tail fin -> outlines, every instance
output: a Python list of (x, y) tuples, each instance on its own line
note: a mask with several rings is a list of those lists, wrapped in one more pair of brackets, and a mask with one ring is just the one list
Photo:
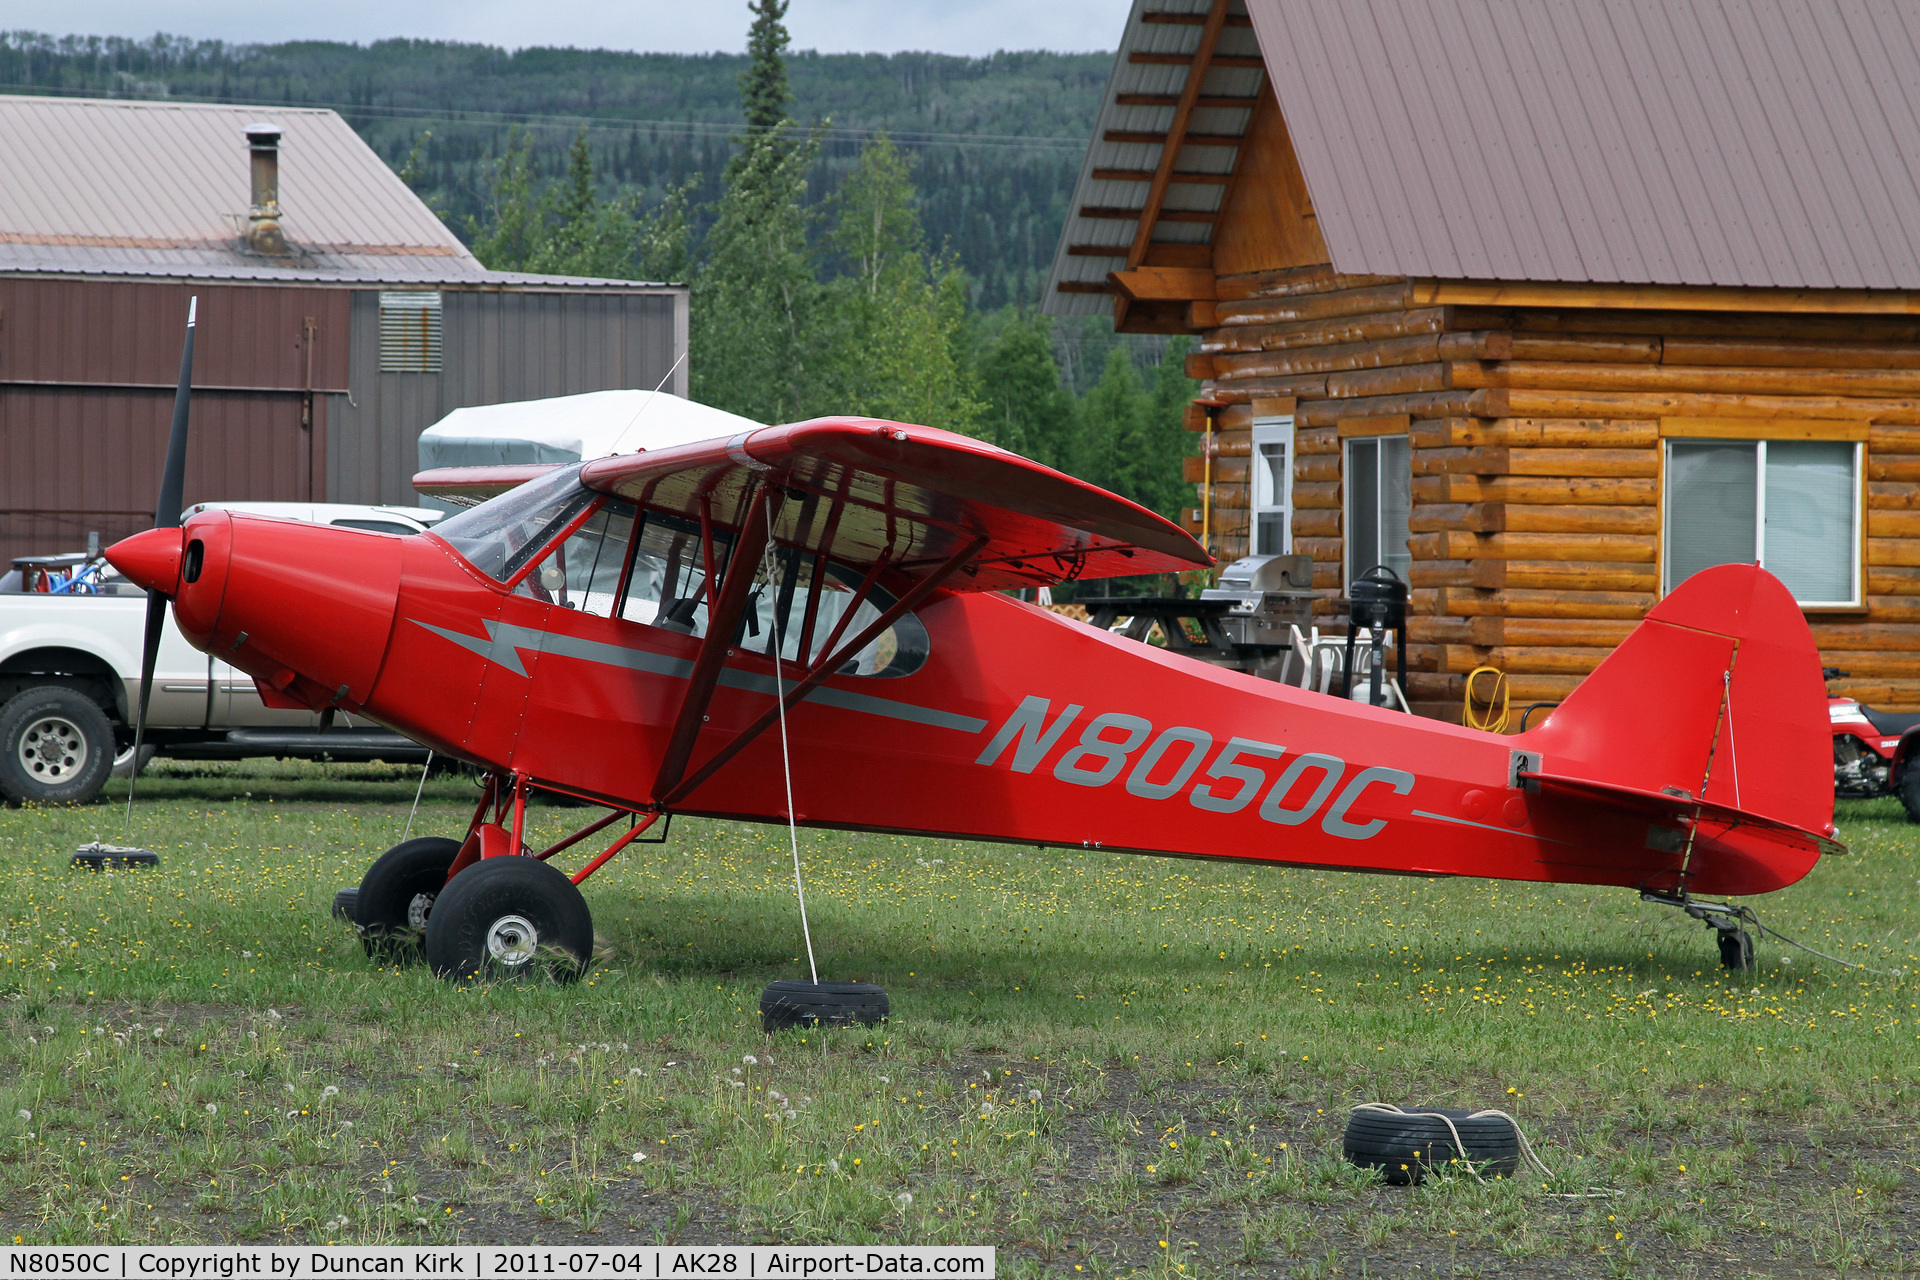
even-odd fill
[[(1780, 580), (1756, 566), (1724, 565), (1694, 574), (1652, 609), (1639, 627), (1536, 729), (1514, 738), (1517, 747), (1541, 755), (1541, 774), (1628, 792), (1691, 798), (1820, 837), (1832, 836), (1833, 790), (1830, 732), (1818, 651), (1799, 607)], [(1788, 884), (1812, 865), (1810, 859), (1796, 873), (1778, 866)], [(1830, 840), (1813, 840), (1806, 845), (1832, 848)]]

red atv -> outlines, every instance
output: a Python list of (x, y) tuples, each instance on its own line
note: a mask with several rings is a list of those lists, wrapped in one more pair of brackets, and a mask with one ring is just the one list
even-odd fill
[[(1920, 715), (1895, 714), (1876, 710), (1846, 696), (1829, 696), (1829, 714), (1833, 740), (1836, 798), (1868, 798), (1891, 794), (1899, 797), (1910, 819), (1920, 823), (1920, 768), (1909, 768), (1915, 752), (1920, 750)], [(1848, 673), (1827, 667), (1822, 672), (1827, 681), (1844, 677)]]

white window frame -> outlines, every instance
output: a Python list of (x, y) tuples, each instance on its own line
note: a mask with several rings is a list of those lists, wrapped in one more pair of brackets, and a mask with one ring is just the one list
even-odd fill
[[(1377, 450), (1380, 441), (1396, 439), (1408, 442), (1409, 478), (1409, 519), (1412, 514), (1410, 433), (1391, 432), (1378, 435), (1357, 435), (1340, 440), (1342, 487), (1341, 499), (1343, 582), (1349, 584), (1375, 565), (1355, 565), (1353, 554), (1351, 490), (1352, 479), (1351, 456), (1353, 447), (1360, 444), (1372, 444)], [(1376, 485), (1375, 506), (1376, 517), (1385, 510), (1384, 489), (1386, 470), (1377, 465), (1378, 453), (1376, 453), (1375, 481)], [(1382, 558), (1374, 563), (1385, 563), (1385, 541), (1376, 527), (1376, 540), (1381, 546)]]
[[(1674, 493), (1665, 478), (1674, 445), (1701, 444), (1751, 444), (1756, 446), (1755, 546), (1761, 568), (1766, 568), (1766, 469), (1767, 437), (1697, 437), (1675, 436), (1663, 440), (1662, 462), (1660, 586), (1663, 597), (1679, 585), (1671, 580), (1672, 547), (1670, 509)], [(1865, 442), (1830, 441), (1853, 444), (1851, 545), (1849, 551), (1851, 599), (1825, 601), (1795, 600), (1804, 609), (1858, 609), (1864, 607), (1863, 539), (1865, 507), (1863, 485)]]
[[(1290, 554), (1292, 550), (1292, 527), (1294, 472), (1296, 462), (1295, 427), (1293, 416), (1255, 418), (1253, 422), (1249, 458), (1248, 492), (1249, 524), (1248, 554)], [(1262, 444), (1280, 444), (1285, 450), (1286, 460), (1281, 479), (1281, 491), (1278, 503), (1261, 503), (1259, 499), (1269, 472), (1261, 451)], [(1281, 545), (1276, 547), (1263, 546), (1260, 537), (1260, 520), (1262, 515), (1278, 514), (1281, 519)]]

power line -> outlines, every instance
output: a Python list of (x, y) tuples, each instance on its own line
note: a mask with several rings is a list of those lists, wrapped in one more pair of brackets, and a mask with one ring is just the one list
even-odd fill
[[(487, 124), (517, 124), (532, 128), (576, 130), (581, 127), (606, 130), (645, 127), (655, 132), (698, 137), (735, 137), (746, 127), (741, 123), (661, 120), (618, 116), (587, 116), (385, 106), (355, 103), (272, 101), (211, 96), (170, 94), (163, 101), (203, 104), (322, 109), (399, 119)], [(1078, 153), (1087, 146), (1087, 138), (905, 131), (882, 128), (819, 127), (809, 130), (796, 124), (795, 129), (835, 141), (861, 141), (885, 132), (898, 146), (962, 146)], [(85, 90), (55, 89), (21, 83), (0, 83), (0, 90), (25, 90), (38, 97), (97, 97)]]

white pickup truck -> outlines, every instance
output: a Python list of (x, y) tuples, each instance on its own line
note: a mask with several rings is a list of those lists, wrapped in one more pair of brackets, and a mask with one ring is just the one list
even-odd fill
[[(0, 580), (0, 796), (13, 803), (86, 803), (96, 797), (117, 763), (130, 770), (134, 715), (139, 692), (146, 595), (95, 557), (76, 555), (20, 558)], [(262, 756), (346, 760), (421, 761), (427, 752), (411, 740), (376, 726), (337, 723), (323, 733), (317, 713), (268, 708), (248, 675), (188, 645), (168, 613), (155, 667), (145, 740), (160, 755), (198, 759), (231, 759)], [(418, 533), (442, 513), (419, 508), (321, 504), (218, 503), (197, 505), (189, 514), (210, 506), (394, 532)]]

